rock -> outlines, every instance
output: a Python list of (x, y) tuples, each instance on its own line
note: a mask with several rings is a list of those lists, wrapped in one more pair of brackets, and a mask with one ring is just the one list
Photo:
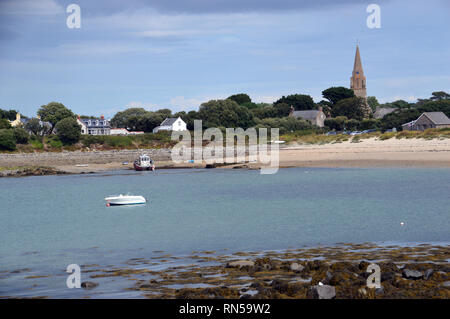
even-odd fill
[(87, 282), (82, 282), (81, 285), (82, 288), (90, 290), (91, 289), (93, 289), (99, 285), (99, 284), (95, 282), (85, 281)]
[(335, 286), (323, 285), (315, 285), (317, 286), (313, 286), (308, 290), (307, 295), (308, 298), (317, 299), (334, 299), (336, 296)]
[(388, 281), (393, 281), (395, 279), (396, 275), (394, 272), (381, 272), (381, 274), (380, 278), (381, 282)]
[(375, 293), (376, 295), (380, 295), (384, 294), (384, 288), (382, 285), (380, 288), (376, 288), (375, 291)]
[(423, 273), (419, 271), (407, 269), (403, 269), (402, 274), (403, 278), (414, 280), (422, 279), (423, 277)]
[(364, 271), (365, 273), (367, 269), (367, 268), (370, 264), (369, 262), (365, 261), (361, 261), (358, 266), (359, 269)]
[(236, 261), (228, 262), (225, 267), (228, 268), (237, 268), (248, 267), (252, 267), (256, 264), (253, 261), (249, 260), (238, 260)]
[(431, 269), (427, 269), (424, 274), (423, 277), (426, 281), (427, 280), (433, 275), (434, 271), (434, 270), (430, 268)]
[(290, 270), (294, 271), (295, 272), (299, 272), (303, 271), (305, 267), (304, 266), (297, 263), (292, 263), (290, 266)]
[(285, 281), (284, 280), (274, 279), (271, 284), (271, 287), (275, 290), (281, 293), (285, 293), (287, 292), (289, 288), (289, 284)]

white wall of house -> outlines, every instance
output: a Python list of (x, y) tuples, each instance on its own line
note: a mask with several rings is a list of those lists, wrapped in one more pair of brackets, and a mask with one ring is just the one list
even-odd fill
[(153, 133), (156, 133), (163, 130), (170, 131), (183, 131), (187, 130), (187, 125), (179, 116), (176, 121), (175, 121), (170, 125), (162, 125), (157, 127), (153, 129)]
[(187, 124), (179, 117), (172, 125), (171, 131), (185, 131), (187, 128)]

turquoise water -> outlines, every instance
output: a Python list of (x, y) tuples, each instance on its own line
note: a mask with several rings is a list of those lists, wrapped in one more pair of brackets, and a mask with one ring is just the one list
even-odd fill
[[(31, 285), (22, 275), (12, 276), (1, 275), (19, 269), (28, 268), (27, 274), (42, 275), (60, 273), (61, 278), (53, 276), (45, 280), (42, 289), (35, 288), (30, 294), (61, 295), (60, 290), (65, 287), (64, 269), (70, 263), (82, 264), (119, 265), (129, 258), (154, 256), (159, 251), (182, 256), (199, 250), (230, 251), (269, 250), (345, 242), (393, 242), (397, 243), (438, 242), (446, 244), (450, 243), (450, 169), (399, 169), (291, 168), (281, 170), (275, 175), (260, 175), (258, 171), (246, 170), (159, 170), (155, 172), (120, 172), (86, 175), (51, 176), (0, 179), (0, 295), (24, 295), (23, 289)], [(145, 196), (150, 202), (144, 206), (120, 207), (105, 207), (104, 196), (127, 193)]]

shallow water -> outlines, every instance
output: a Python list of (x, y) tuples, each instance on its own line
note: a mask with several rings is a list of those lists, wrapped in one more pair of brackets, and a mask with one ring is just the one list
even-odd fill
[[(43, 295), (48, 296), (81, 297), (86, 295), (84, 289), (66, 289), (66, 266), (73, 263), (81, 265), (97, 264), (103, 267), (125, 265), (129, 258), (146, 258), (155, 261), (154, 269), (195, 262), (187, 257), (194, 251), (208, 250), (223, 254), (239, 251), (275, 250), (344, 242), (388, 242), (404, 244), (427, 242), (438, 242), (447, 245), (450, 241), (450, 169), (371, 169), (291, 168), (280, 170), (276, 175), (260, 175), (258, 171), (246, 170), (159, 170), (154, 173), (128, 171), (87, 175), (50, 176), (0, 179), (0, 295), (29, 296)], [(138, 292), (122, 290), (130, 284), (119, 280), (99, 279), (102, 288), (88, 293), (92, 297), (140, 297)], [(144, 206), (122, 207), (106, 207), (104, 197), (122, 193), (144, 195), (150, 202)], [(42, 278), (25, 278), (29, 276), (51, 276)], [(173, 260), (172, 256), (182, 256)]]

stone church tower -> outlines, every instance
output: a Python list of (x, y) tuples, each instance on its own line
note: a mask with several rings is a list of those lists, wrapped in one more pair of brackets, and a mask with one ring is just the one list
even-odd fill
[(367, 102), (366, 82), (366, 78), (363, 71), (361, 59), (359, 50), (359, 46), (357, 44), (356, 49), (353, 71), (350, 81), (350, 87), (354, 92), (356, 96), (365, 99), (366, 119), (371, 115), (371, 110)]
[(354, 92), (357, 97), (367, 98), (366, 87), (366, 78), (364, 75), (364, 71), (363, 71), (361, 59), (359, 50), (359, 46), (357, 44), (355, 58), (354, 62), (354, 66), (351, 79), (350, 80), (350, 87)]

